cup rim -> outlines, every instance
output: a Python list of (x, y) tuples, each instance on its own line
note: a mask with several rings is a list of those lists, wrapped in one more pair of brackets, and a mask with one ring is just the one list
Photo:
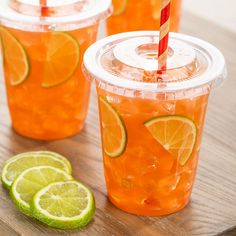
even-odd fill
[[(72, 25), (68, 28), (73, 28), (73, 29), (85, 27), (91, 25), (93, 25), (98, 22), (108, 17), (112, 12), (112, 0), (93, 0), (92, 4), (91, 3), (92, 8), (86, 11), (71, 15), (61, 16), (48, 17), (44, 17), (25, 15), (17, 12), (11, 9), (8, 5), (8, 0), (2, 0), (0, 4), (0, 8), (4, 9), (0, 11), (0, 18), (1, 24), (14, 28), (21, 29), (27, 28), (27, 30), (33, 30), (31, 31), (37, 30), (37, 27), (48, 25), (53, 27), (53, 29), (57, 30), (62, 30), (66, 29), (65, 25)], [(7, 12), (4, 8), (8, 9)]]
[(197, 75), (189, 80), (167, 83), (163, 87), (163, 82), (151, 83), (129, 80), (113, 75), (102, 68), (99, 59), (99, 54), (100, 50), (110, 43), (127, 38), (142, 37), (159, 36), (159, 31), (133, 31), (109, 36), (96, 42), (88, 48), (84, 55), (84, 65), (86, 72), (90, 74), (90, 79), (91, 77), (99, 82), (122, 88), (141, 91), (166, 92), (170, 92), (182, 90), (187, 90), (193, 88), (200, 87), (213, 82), (219, 85), (226, 77), (226, 73), (225, 59), (223, 55), (216, 47), (209, 43), (205, 41), (192, 36), (187, 35), (178, 33), (170, 33), (170, 39), (174, 39), (181, 40), (188, 44), (193, 46), (196, 48), (201, 50), (208, 60), (209, 65), (206, 71), (202, 75)]

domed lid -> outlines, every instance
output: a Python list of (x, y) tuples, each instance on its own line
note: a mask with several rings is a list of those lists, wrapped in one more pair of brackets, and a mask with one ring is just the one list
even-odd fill
[(38, 30), (41, 28), (45, 29), (45, 26), (53, 27), (59, 30), (70, 30), (84, 27), (95, 24), (99, 21), (108, 17), (111, 13), (111, 0), (69, 0), (65, 1), (59, 0), (0, 0), (0, 23), (9, 27), (22, 29), (26, 28), (28, 30)]
[(159, 34), (155, 31), (142, 31), (138, 32), (132, 32), (119, 34), (108, 37), (97, 42), (88, 49), (84, 57), (84, 65), (90, 75), (100, 82), (106, 84), (128, 89), (143, 91), (167, 92), (180, 90), (199, 87), (209, 83), (220, 84), (225, 77), (225, 61), (223, 56), (218, 49), (206, 42), (196, 38), (182, 34), (170, 33), (169, 46), (168, 52), (167, 67), (166, 71), (158, 71), (158, 48)]

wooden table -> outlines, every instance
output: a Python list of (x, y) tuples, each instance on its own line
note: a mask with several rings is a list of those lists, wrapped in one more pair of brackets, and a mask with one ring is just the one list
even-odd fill
[(93, 90), (86, 127), (79, 135), (69, 139), (47, 143), (34, 141), (21, 137), (11, 130), (4, 91), (3, 83), (1, 80), (0, 129), (0, 168), (4, 161), (14, 154), (25, 151), (41, 149), (46, 149), (56, 151), (68, 157), (73, 164), (74, 176), (84, 182), (91, 187), (95, 195), (97, 206), (96, 214), (91, 224), (81, 231), (62, 231), (49, 228), (23, 215), (16, 210), (7, 193), (4, 189), (0, 188), (0, 236), (8, 235), (12, 236), (17, 235), (31, 236), (36, 235), (89, 235), (93, 236), (100, 235), (131, 236), (135, 235), (142, 236), (164, 236), (169, 235), (173, 236), (196, 235), (202, 236), (207, 235), (236, 235), (236, 187), (236, 77), (236, 42), (236, 35), (208, 22), (202, 20), (184, 12), (182, 28), (182, 32), (200, 37), (214, 44), (224, 53), (228, 65), (229, 79), (221, 89), (215, 90), (211, 97), (201, 152), (201, 156), (196, 183), (194, 189), (191, 202), (185, 209), (178, 213), (165, 217), (157, 218), (135, 216), (127, 214), (114, 207), (107, 199), (103, 173), (103, 169), (99, 131), (95, 91)]

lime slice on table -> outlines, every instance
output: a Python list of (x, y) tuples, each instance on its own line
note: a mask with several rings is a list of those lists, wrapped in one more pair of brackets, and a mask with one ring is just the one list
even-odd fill
[(36, 151), (32, 152), (27, 152), (19, 154), (13, 157), (6, 161), (2, 170), (2, 180), (3, 186), (7, 188), (8, 189), (10, 188), (14, 180), (25, 170), (32, 167), (39, 166), (50, 166), (61, 169), (69, 174), (71, 174), (72, 170), (70, 162), (64, 157), (58, 153), (46, 151)]
[(33, 216), (37, 219), (46, 224), (50, 226), (62, 229), (70, 229), (83, 227), (89, 223), (93, 216), (95, 211), (95, 203), (94, 198), (90, 190), (82, 184), (75, 181), (69, 181), (63, 182), (53, 183), (40, 190), (34, 197), (32, 202)]
[(128, 2), (128, 0), (112, 0), (114, 10), (113, 12), (113, 16), (118, 16), (122, 14), (125, 10), (127, 6)]
[(77, 40), (72, 37), (69, 33), (61, 32), (52, 32), (48, 44), (47, 55), (44, 70), (44, 78), (41, 86), (48, 88), (56, 86), (66, 81), (72, 77), (78, 67), (80, 55), (80, 48)]
[(125, 151), (127, 142), (127, 133), (126, 128), (122, 119), (118, 113), (112, 106), (104, 97), (100, 96), (99, 98), (100, 102), (100, 108), (102, 124), (102, 132), (103, 148), (105, 153), (110, 157), (119, 157)]
[(38, 166), (26, 170), (19, 175), (13, 183), (10, 193), (11, 196), (18, 209), (27, 215), (32, 216), (31, 210), (30, 207), (30, 202), (32, 201), (33, 197), (39, 190), (48, 185), (51, 183), (56, 182), (64, 181), (73, 179), (72, 176), (61, 170), (60, 169), (48, 166)]
[(176, 157), (181, 165), (185, 165), (189, 159), (192, 153), (196, 140), (197, 129), (195, 123), (191, 119), (181, 116), (177, 116), (173, 115), (175, 116), (170, 116), (156, 117), (144, 123), (144, 124), (155, 139), (169, 152)]
[(27, 78), (28, 77), (30, 72), (30, 68), (28, 56), (26, 51), (23, 46), (13, 35), (13, 34), (3, 27), (0, 26), (0, 41), (2, 45), (3, 56), (4, 62), (5, 72), (10, 80), (11, 85), (15, 86), (20, 84), (24, 82)]

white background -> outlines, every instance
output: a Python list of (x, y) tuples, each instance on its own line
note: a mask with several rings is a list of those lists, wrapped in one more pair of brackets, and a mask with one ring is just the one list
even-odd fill
[(230, 30), (231, 31), (236, 32), (236, 0), (183, 0), (183, 9), (194, 14), (202, 17), (217, 24)]

